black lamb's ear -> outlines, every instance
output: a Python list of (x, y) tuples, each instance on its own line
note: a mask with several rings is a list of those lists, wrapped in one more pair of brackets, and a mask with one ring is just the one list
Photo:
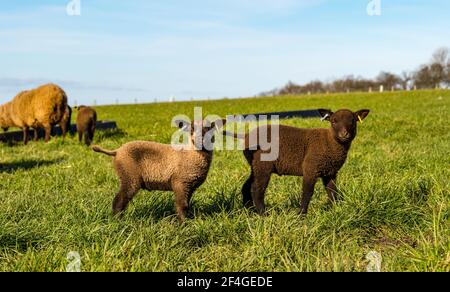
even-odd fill
[(322, 122), (323, 121), (330, 121), (331, 117), (333, 114), (333, 112), (329, 109), (318, 109), (319, 114), (320, 114)]
[(361, 110), (355, 113), (355, 114), (357, 117), (359, 122), (360, 122), (364, 121), (367, 116), (369, 115), (370, 111), (371, 110), (363, 109), (365, 110)]

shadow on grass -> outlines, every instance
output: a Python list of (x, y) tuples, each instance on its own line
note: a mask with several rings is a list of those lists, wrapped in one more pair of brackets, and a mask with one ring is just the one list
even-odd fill
[(9, 147), (13, 147), (17, 146), (24, 145), (22, 141), (20, 142), (12, 140), (14, 139), (9, 139), (3, 136), (0, 136), (0, 143), (1, 143)]
[(237, 209), (244, 209), (242, 202), (240, 191), (236, 190), (227, 193), (223, 191), (216, 192), (210, 199), (205, 202), (201, 204), (197, 201), (194, 201), (191, 208), (196, 215), (200, 217), (201, 216), (211, 217), (219, 213), (226, 213), (228, 214)]
[(13, 249), (19, 252), (24, 253), (29, 249), (33, 249), (37, 248), (41, 245), (42, 237), (36, 234), (27, 234), (23, 235), (11, 234), (8, 233), (0, 235), (0, 248)]
[[(204, 202), (200, 202), (194, 199), (191, 202), (189, 218), (203, 217), (212, 217), (216, 214), (223, 213), (230, 213), (238, 208), (243, 208), (239, 192), (234, 191), (230, 193), (219, 192), (215, 194), (213, 198), (209, 198)], [(172, 192), (160, 193), (156, 194), (150, 194), (150, 198), (146, 201), (145, 205), (136, 206), (133, 212), (129, 216), (134, 219), (151, 218), (158, 221), (168, 217), (176, 217), (177, 215), (175, 205), (175, 198)], [(146, 194), (139, 194), (142, 196), (149, 195), (148, 193)]]
[(146, 191), (139, 194), (139, 196), (145, 197), (145, 205), (135, 205), (134, 211), (130, 214), (128, 216), (133, 219), (137, 219), (152, 218), (155, 220), (160, 220), (164, 218), (176, 215), (175, 206), (174, 196), (169, 192), (155, 192), (150, 193)]
[(29, 170), (33, 169), (47, 166), (57, 164), (63, 161), (63, 160), (64, 159), (60, 158), (59, 159), (49, 160), (28, 160), (9, 163), (0, 163), (0, 173), (13, 173), (19, 170)]
[(95, 141), (98, 142), (100, 142), (104, 140), (114, 138), (114, 139), (118, 139), (126, 137), (128, 134), (124, 131), (121, 129), (117, 129), (119, 128), (115, 129), (102, 131), (96, 131), (95, 137)]

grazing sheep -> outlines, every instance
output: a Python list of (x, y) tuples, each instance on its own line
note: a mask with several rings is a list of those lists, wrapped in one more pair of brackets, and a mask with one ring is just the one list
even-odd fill
[[(114, 157), (113, 164), (121, 182), (120, 189), (113, 202), (113, 214), (118, 214), (124, 211), (129, 203), (140, 189), (166, 191), (174, 191), (176, 198), (176, 207), (179, 219), (183, 222), (187, 215), (190, 200), (193, 194), (206, 180), (213, 157), (213, 151), (205, 148), (204, 142), (199, 148), (199, 137), (205, 137), (214, 133), (220, 120), (210, 123), (205, 121), (186, 125), (181, 121), (176, 124), (185, 131), (189, 131), (189, 147), (178, 149), (171, 145), (160, 144), (152, 142), (137, 141), (126, 144), (116, 151), (109, 151), (93, 145), (93, 150)], [(196, 135), (200, 128), (203, 136)]]
[[(65, 123), (66, 125), (66, 134), (68, 130), (70, 132), (71, 124), (72, 108), (69, 106), (68, 105), (62, 120), (61, 123)], [(36, 127), (34, 129), (33, 127), (34, 133), (34, 139), (33, 139), (35, 142), (39, 140), (39, 129), (40, 128)]]
[(83, 106), (78, 107), (77, 126), (77, 130), (80, 142), (82, 142), (83, 136), (84, 134), (85, 145), (90, 146), (93, 140), (96, 128), (97, 114), (95, 110), (90, 107)]
[[(241, 137), (233, 135), (237, 138), (244, 138), (246, 147), (244, 154), (251, 167), (251, 175), (244, 185), (242, 191), (245, 206), (250, 207), (254, 204), (259, 214), (264, 214), (265, 210), (264, 196), (272, 174), (294, 176), (303, 176), (303, 194), (301, 202), (301, 214), (307, 215), (309, 204), (313, 194), (316, 182), (321, 178), (331, 201), (335, 201), (337, 197), (336, 177), (345, 162), (352, 143), (357, 133), (357, 122), (361, 122), (369, 115), (369, 110), (362, 110), (355, 113), (349, 110), (340, 110), (334, 114), (331, 110), (320, 109), (319, 112), (323, 119), (331, 122), (331, 129), (301, 129), (285, 126), (279, 126), (279, 158), (274, 161), (261, 161), (261, 155), (270, 151), (264, 151), (259, 148), (253, 148), (254, 144), (250, 144), (249, 138), (252, 134)], [(267, 126), (268, 137), (271, 141), (271, 126)], [(254, 131), (261, 131), (260, 127)]]
[(50, 139), (52, 126), (59, 124), (61, 128), (64, 138), (67, 131), (67, 124), (70, 123), (70, 115), (67, 103), (67, 95), (61, 88), (53, 84), (47, 84), (36, 89), (19, 93), (12, 101), (0, 106), (0, 127), (6, 131), (11, 127), (17, 127), (22, 129), (23, 133), (23, 137), (24, 145), (28, 143), (28, 129), (32, 127), (35, 131), (35, 140), (37, 137), (37, 128), (45, 128), (45, 140), (47, 143)]

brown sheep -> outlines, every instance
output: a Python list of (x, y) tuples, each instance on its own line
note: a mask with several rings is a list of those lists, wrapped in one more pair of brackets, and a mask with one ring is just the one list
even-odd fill
[[(265, 213), (264, 195), (272, 174), (294, 176), (303, 176), (303, 194), (301, 202), (301, 215), (307, 215), (309, 204), (313, 194), (316, 182), (321, 178), (331, 201), (337, 201), (336, 177), (345, 162), (352, 143), (357, 133), (357, 122), (361, 122), (369, 115), (369, 110), (362, 110), (355, 113), (349, 110), (340, 110), (334, 114), (331, 110), (320, 109), (319, 112), (323, 119), (331, 122), (331, 129), (301, 129), (285, 126), (279, 126), (279, 155), (276, 161), (261, 161), (261, 155), (270, 151), (264, 151), (259, 148), (253, 148), (254, 144), (250, 144), (249, 138), (252, 134), (241, 137), (233, 135), (237, 138), (245, 138), (245, 148), (244, 154), (251, 167), (251, 175), (242, 188), (244, 205), (248, 207), (255, 206), (257, 211), (261, 215)], [(271, 126), (267, 126), (266, 132), (271, 141)], [(254, 131), (261, 131), (260, 127)]]
[(6, 131), (11, 127), (17, 127), (23, 129), (23, 138), (24, 144), (28, 144), (28, 132), (29, 128), (35, 129), (35, 140), (37, 137), (37, 129), (41, 127), (45, 129), (45, 140), (47, 143), (50, 139), (52, 126), (59, 124), (61, 128), (64, 138), (67, 131), (67, 126), (70, 122), (70, 118), (69, 109), (67, 103), (67, 95), (61, 88), (53, 84), (47, 84), (36, 89), (19, 93), (12, 101), (0, 106), (0, 127)]
[[(71, 127), (71, 120), (72, 112), (72, 108), (68, 105), (62, 120), (62, 122), (63, 124), (65, 120), (66, 128), (66, 133), (70, 131)], [(34, 130), (34, 141), (38, 141), (39, 139), (39, 129), (40, 128), (36, 127), (32, 130)]]
[[(178, 217), (182, 222), (186, 218), (191, 198), (193, 194), (206, 180), (213, 157), (213, 151), (205, 148), (203, 141), (199, 141), (199, 137), (205, 137), (214, 133), (216, 129), (216, 125), (220, 125), (218, 121), (211, 123), (204, 121), (193, 125), (180, 122), (176, 123), (185, 131), (189, 131), (189, 147), (179, 149), (174, 146), (150, 142), (139, 141), (126, 144), (116, 151), (109, 151), (93, 145), (93, 150), (114, 157), (113, 164), (121, 182), (120, 189), (113, 202), (113, 215), (121, 214), (140, 189), (166, 191), (174, 191), (176, 198), (176, 208)], [(197, 135), (199, 128), (203, 135)]]
[(86, 146), (90, 146), (93, 140), (96, 128), (97, 117), (97, 113), (93, 108), (85, 106), (78, 106), (77, 126), (77, 130), (80, 142), (82, 142), (84, 134), (84, 139)]

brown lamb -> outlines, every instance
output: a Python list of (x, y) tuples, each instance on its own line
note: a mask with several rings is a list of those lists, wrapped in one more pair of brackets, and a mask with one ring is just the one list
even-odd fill
[(52, 126), (59, 124), (61, 128), (64, 138), (70, 122), (70, 116), (66, 93), (59, 87), (53, 84), (47, 84), (36, 89), (19, 93), (12, 101), (0, 106), (0, 126), (5, 132), (11, 127), (17, 127), (23, 129), (23, 138), (24, 144), (27, 144), (29, 139), (28, 132), (29, 128), (35, 129), (35, 139), (37, 139), (37, 128), (44, 128), (45, 132), (45, 140), (47, 143), (50, 139)]
[(199, 148), (198, 128), (201, 128), (202, 135), (200, 137), (213, 133), (220, 120), (212, 123), (206, 121), (192, 125), (181, 122), (177, 123), (184, 130), (189, 132), (189, 146), (185, 148), (175, 149), (172, 145), (168, 145), (151, 142), (138, 141), (126, 144), (116, 151), (109, 151), (93, 145), (93, 150), (114, 157), (113, 164), (121, 182), (120, 189), (113, 202), (113, 215), (121, 214), (140, 189), (164, 191), (174, 191), (176, 198), (176, 208), (178, 216), (182, 222), (186, 219), (190, 201), (193, 194), (206, 180), (213, 157), (213, 151), (205, 149), (203, 142)]
[[(265, 213), (264, 196), (272, 174), (276, 174), (280, 176), (303, 176), (303, 194), (301, 202), (301, 214), (306, 216), (317, 180), (321, 178), (326, 189), (331, 202), (337, 201), (337, 192), (336, 181), (338, 173), (344, 164), (352, 143), (357, 133), (357, 122), (361, 122), (369, 115), (369, 110), (362, 110), (355, 113), (349, 110), (340, 110), (334, 113), (330, 110), (321, 109), (319, 112), (323, 119), (331, 122), (331, 129), (302, 129), (280, 125), (279, 134), (279, 158), (274, 161), (261, 161), (261, 155), (271, 151), (253, 150), (258, 148), (249, 147), (251, 134), (245, 136), (246, 149), (243, 153), (251, 167), (251, 175), (242, 188), (244, 205), (248, 207), (255, 206), (257, 211), (261, 215)], [(267, 126), (268, 137), (271, 141), (271, 126)], [(235, 138), (244, 138), (236, 135)], [(259, 132), (261, 128), (254, 130)]]
[(82, 142), (84, 134), (84, 139), (86, 146), (90, 146), (93, 140), (96, 128), (97, 118), (97, 113), (93, 108), (85, 106), (78, 107), (77, 126), (77, 130), (80, 142)]

